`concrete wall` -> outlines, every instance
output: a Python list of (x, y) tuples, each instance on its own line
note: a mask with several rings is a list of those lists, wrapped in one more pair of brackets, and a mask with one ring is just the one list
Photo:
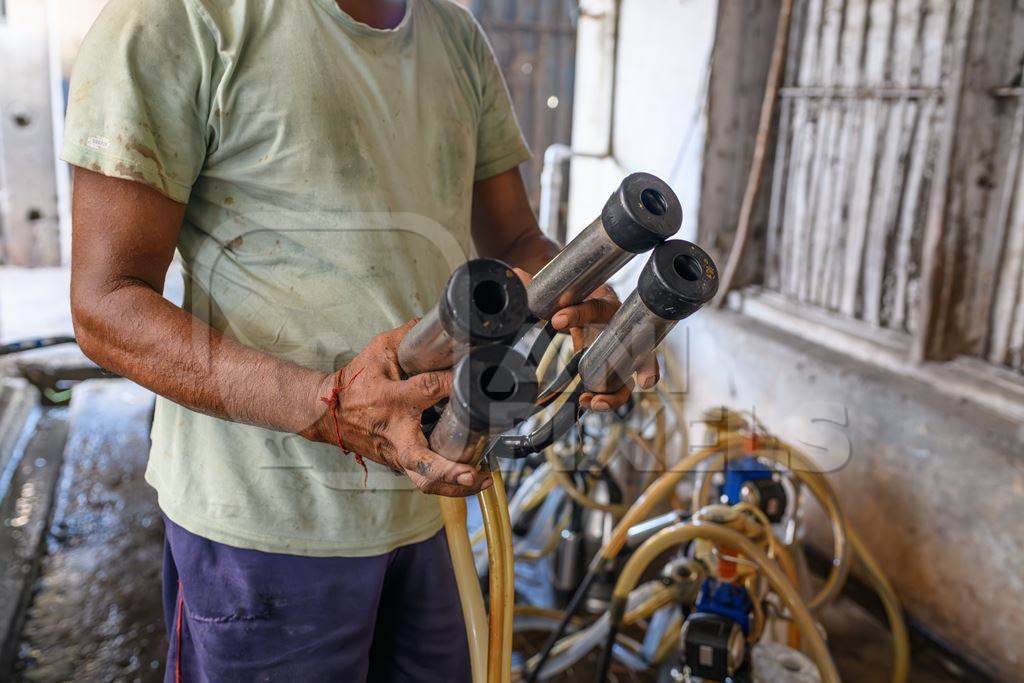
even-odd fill
[[(651, 172), (666, 180), (677, 193), (684, 207), (684, 235), (695, 237), (700, 186), (700, 165), (706, 122), (703, 108), (708, 64), (714, 32), (717, 0), (622, 0), (617, 65), (615, 64), (616, 4), (615, 0), (583, 0), (579, 19), (573, 149), (579, 152), (610, 156), (604, 159), (579, 158), (573, 162), (569, 217), (570, 235), (596, 217), (607, 198), (626, 174), (637, 171)], [(612, 101), (612, 80), (617, 81), (614, 105)]]
[[(1024, 657), (1024, 614), (1019, 607), (1024, 599), (1024, 531), (1024, 439), (1020, 425), (992, 415), (966, 401), (944, 395), (925, 386), (775, 330), (735, 313), (704, 311), (689, 324), (688, 365), (692, 381), (687, 399), (691, 408), (721, 404), (755, 412), (768, 427), (828, 467), (850, 521), (880, 561), (912, 617), (999, 680), (1019, 681)], [(813, 525), (813, 540), (823, 550), (830, 549), (830, 538), (819, 522)]]
[(35, 0), (8, 0), (0, 26), (0, 264), (27, 265), (57, 265), (60, 260), (59, 220), (55, 171), (51, 101), (50, 64), (50, 46), (46, 3)]
[(59, 39), (60, 62), (64, 78), (69, 77), (83, 39), (102, 9), (109, 0), (50, 0), (56, 3), (57, 8), (57, 31)]
[[(785, 440), (806, 443), (809, 454), (838, 467), (832, 476), (851, 520), (880, 559), (913, 617), (1000, 680), (1020, 681), (1024, 620), (1018, 607), (1024, 600), (1024, 531), (1024, 432), (1016, 423), (987, 412), (956, 393), (945, 393), (784, 333), (736, 313), (704, 311), (671, 336), (668, 346), (687, 361), (691, 383), (688, 404), (694, 418), (702, 408), (717, 404), (754, 411)], [(720, 243), (705, 245), (723, 259), (747, 171), (778, 2), (691, 0), (623, 0), (614, 111), (610, 103), (615, 30), (613, 0), (588, 0), (580, 21), (574, 149), (595, 154), (608, 154), (609, 127), (614, 130), (613, 159), (578, 159), (573, 163), (569, 227), (577, 230), (591, 220), (626, 172), (643, 169), (665, 176), (672, 170), (674, 153), (703, 97), (703, 73), (717, 29), (716, 70), (720, 76), (710, 87), (710, 114), (702, 118), (678, 171), (670, 179), (685, 207), (684, 237), (726, 235)], [(812, 522), (813, 540), (827, 550), (829, 542), (819, 522)], [(618, 287), (623, 295), (633, 286), (625, 276)], [(748, 253), (764, 252), (754, 242)]]
[(107, 0), (7, 0), (0, 21), (0, 264), (30, 266), (55, 266), (68, 261), (70, 246), (69, 168), (54, 157), (62, 137), (63, 92), (82, 39)]

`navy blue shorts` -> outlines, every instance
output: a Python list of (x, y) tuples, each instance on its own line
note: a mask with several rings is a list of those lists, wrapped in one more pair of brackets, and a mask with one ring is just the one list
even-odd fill
[(465, 629), (444, 532), (426, 541), (397, 549), (385, 555), (362, 558), (319, 558), (267, 553), (231, 547), (194, 535), (165, 518), (166, 536), (164, 555), (164, 611), (170, 642), (165, 681), (398, 681), (458, 683), (471, 680)]

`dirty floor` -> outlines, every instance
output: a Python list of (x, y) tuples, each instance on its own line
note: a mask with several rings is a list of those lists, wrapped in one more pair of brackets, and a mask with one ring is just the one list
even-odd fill
[[(15, 681), (45, 683), (70, 680), (137, 681), (162, 681), (166, 646), (160, 600), (162, 525), (152, 490), (143, 481), (152, 398), (147, 392), (124, 380), (92, 380), (77, 386), (69, 420), (70, 429), (43, 562), (21, 634), (13, 675)], [(888, 680), (889, 646), (886, 632), (864, 609), (845, 599), (825, 614), (837, 661), (847, 683), (873, 683)], [(933, 649), (918, 643), (911, 683), (961, 683), (973, 680)], [(592, 662), (583, 662), (571, 680), (592, 680)], [(44, 467), (46, 458), (37, 458), (30, 466)], [(645, 680), (629, 676), (619, 680)]]
[(162, 524), (152, 490), (143, 482), (152, 396), (125, 380), (97, 380), (76, 386), (62, 476), (42, 570), (22, 633), (15, 669), (15, 680), (44, 683), (71, 680), (94, 681), (162, 681), (166, 644), (160, 606), (160, 574), (162, 551)]

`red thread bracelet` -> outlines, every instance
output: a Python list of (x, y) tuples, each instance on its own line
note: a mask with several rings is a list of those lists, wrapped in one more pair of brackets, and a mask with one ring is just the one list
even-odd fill
[[(328, 396), (320, 398), (326, 404), (331, 412), (337, 437), (339, 449), (344, 453), (346, 450), (344, 446), (340, 428), (340, 423), (338, 415), (338, 410), (340, 406), (340, 395), (343, 391), (347, 391), (362, 372), (362, 368), (350, 379), (343, 388), (342, 385), (346, 372), (346, 368), (343, 368), (337, 372), (336, 377), (335, 384)], [(368, 477), (368, 469), (362, 456), (357, 453), (353, 453), (356, 462), (362, 467), (364, 474), (363, 487), (366, 488)]]

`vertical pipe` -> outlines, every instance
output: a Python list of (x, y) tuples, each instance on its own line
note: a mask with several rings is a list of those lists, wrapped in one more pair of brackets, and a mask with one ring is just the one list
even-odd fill
[(53, 159), (57, 197), (58, 231), (60, 258), (60, 264), (66, 266), (70, 265), (71, 251), (71, 189), (69, 165), (60, 158), (63, 143), (64, 129), (64, 95), (59, 22), (58, 0), (46, 0), (46, 16), (48, 35), (49, 80), (53, 146), (54, 154)]

